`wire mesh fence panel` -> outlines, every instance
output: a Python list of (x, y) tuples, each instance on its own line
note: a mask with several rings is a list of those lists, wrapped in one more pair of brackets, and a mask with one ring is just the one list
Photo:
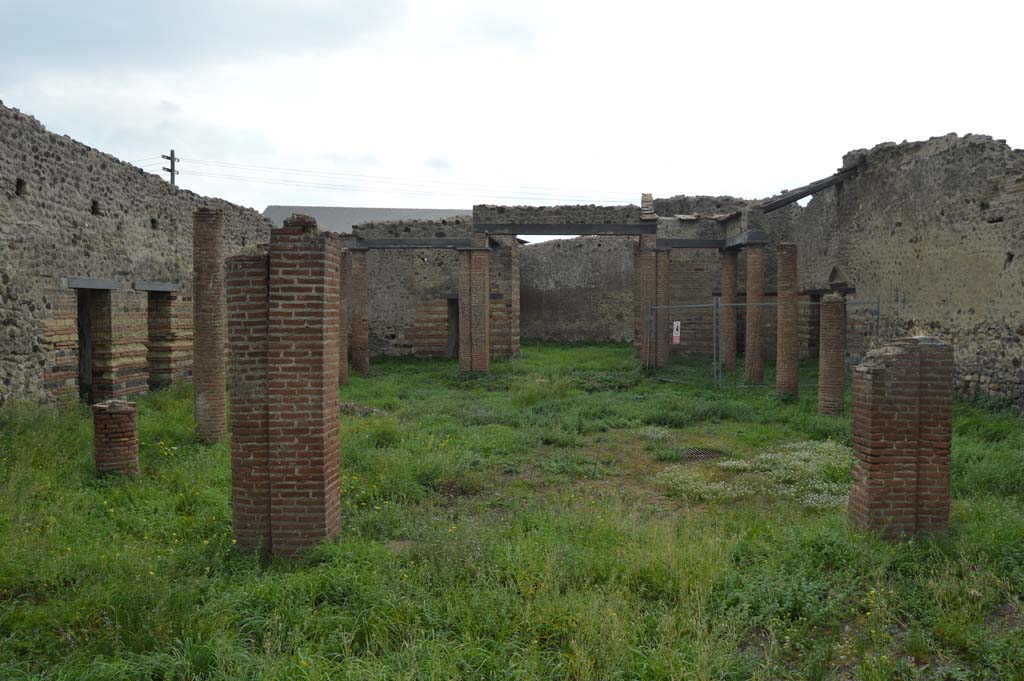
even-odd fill
[[(654, 372), (660, 380), (740, 389), (775, 388), (776, 331), (778, 302), (722, 304), (717, 297), (713, 302), (682, 305), (648, 306), (643, 327), (645, 353), (640, 357), (644, 367)], [(845, 341), (848, 364), (856, 363), (868, 350), (883, 342), (881, 304), (879, 300), (848, 300), (846, 302)], [(800, 387), (817, 389), (817, 367), (815, 362), (820, 350), (820, 297), (805, 295), (799, 301), (797, 341), (800, 364)], [(764, 379), (755, 382), (745, 379), (744, 362), (748, 352), (762, 352)], [(756, 307), (755, 322), (759, 327), (760, 348), (748, 348), (748, 319)], [(658, 366), (656, 351), (659, 333), (664, 335), (670, 347), (668, 366)], [(735, 347), (731, 352), (723, 344), (723, 327), (731, 322), (734, 326)]]

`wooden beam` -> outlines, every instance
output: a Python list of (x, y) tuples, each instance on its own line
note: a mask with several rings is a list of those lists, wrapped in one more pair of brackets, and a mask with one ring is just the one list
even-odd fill
[(830, 177), (819, 180), (802, 187), (786, 192), (779, 196), (759, 203), (757, 207), (764, 213), (768, 213), (793, 203), (803, 198), (835, 185), (855, 175), (861, 170), (861, 165), (838, 172)]
[(615, 224), (474, 224), (474, 231), (495, 235), (578, 236), (593, 235), (613, 235), (632, 236), (657, 233), (657, 223), (652, 221), (647, 223)]

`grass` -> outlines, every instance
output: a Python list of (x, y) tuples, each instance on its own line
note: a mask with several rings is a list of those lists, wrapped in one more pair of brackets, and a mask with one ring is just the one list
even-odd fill
[[(945, 538), (890, 544), (848, 530), (841, 502), (849, 483), (848, 418), (817, 416), (812, 388), (790, 403), (775, 400), (767, 389), (712, 389), (704, 361), (678, 361), (667, 373), (646, 377), (625, 345), (527, 345), (522, 360), (496, 362), (490, 376), (463, 376), (453, 362), (398, 359), (374, 363), (371, 379), (353, 378), (342, 399), (373, 409), (342, 415), (343, 531), (296, 562), (260, 559), (233, 547), (230, 530), (229, 447), (194, 442), (190, 387), (185, 385), (139, 398), (142, 475), (136, 479), (97, 478), (92, 470), (89, 411), (81, 405), (8, 405), (0, 414), (0, 679), (1023, 679), (1024, 649), (1024, 418), (1012, 412), (958, 403), (954, 423), (952, 532)], [(683, 463), (678, 452), (693, 446), (716, 448), (727, 456), (707, 463)]]

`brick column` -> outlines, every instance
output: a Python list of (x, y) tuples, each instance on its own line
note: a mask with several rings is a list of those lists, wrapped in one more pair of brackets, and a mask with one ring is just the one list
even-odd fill
[(778, 247), (777, 272), (778, 298), (776, 328), (777, 332), (776, 347), (776, 392), (779, 397), (795, 398), (799, 391), (799, 310), (797, 260), (797, 246), (792, 243), (780, 243)]
[(125, 401), (113, 400), (93, 405), (95, 463), (98, 474), (108, 473), (135, 474), (139, 472), (137, 421), (136, 405)]
[(348, 353), (348, 304), (350, 253), (348, 249), (342, 249), (340, 256), (339, 287), (338, 322), (339, 330), (338, 346), (339, 364), (339, 385), (347, 385), (349, 380)]
[(314, 219), (304, 216), (292, 216), (281, 230), (272, 230), (268, 255), (236, 257), (229, 260), (229, 280), (233, 434), (232, 441), (232, 493), (235, 537), (244, 547), (266, 549), (281, 555), (293, 555), (324, 538), (335, 535), (340, 527), (339, 454), (339, 324), (341, 248), (336, 235), (318, 232)]
[(651, 307), (657, 305), (657, 276), (656, 235), (640, 235), (636, 257), (638, 272), (637, 280), (638, 288), (637, 294), (639, 318), (640, 338), (639, 350), (641, 363), (645, 366), (657, 366), (658, 360), (656, 343), (650, 341), (656, 337), (657, 320), (651, 321)]
[(226, 260), (226, 299), (228, 312), (229, 365), (231, 384), (231, 453), (233, 534), (240, 548), (269, 552), (272, 548), (270, 520), (271, 510), (271, 490), (269, 448), (269, 411), (267, 335), (268, 328), (269, 263), (267, 254), (237, 256)]
[(221, 440), (227, 433), (225, 346), (226, 342), (223, 213), (221, 209), (203, 208), (196, 210), (193, 216), (193, 370), (196, 435), (200, 440), (211, 442)]
[(737, 304), (737, 267), (738, 253), (734, 250), (723, 250), (721, 262), (721, 294), (720, 325), (721, 357), (724, 371), (731, 371), (736, 368), (737, 360), (737, 308), (729, 306)]
[(852, 428), (856, 461), (848, 509), (849, 521), (854, 528), (876, 531), (887, 538), (942, 532), (948, 528), (950, 500), (950, 448), (952, 427), (953, 347), (936, 338), (918, 337), (901, 339), (886, 347), (870, 352), (853, 374)]
[(489, 327), (490, 307), (490, 282), (489, 265), (490, 253), (487, 234), (474, 233), (471, 238), (471, 248), (460, 250), (459, 293), (459, 329), (460, 333), (459, 346), (459, 363), (461, 371), (488, 372), (490, 367), (490, 331)]
[(352, 371), (362, 376), (367, 376), (369, 372), (369, 334), (368, 311), (368, 277), (367, 250), (353, 250), (349, 254), (351, 293), (351, 341)]
[(668, 366), (670, 353), (670, 329), (669, 310), (663, 309), (669, 305), (670, 269), (669, 255), (671, 249), (657, 249), (654, 259), (656, 267), (655, 282), (655, 305), (662, 309), (655, 310), (655, 366), (663, 368)]
[(838, 294), (828, 294), (822, 298), (820, 305), (819, 373), (818, 402), (819, 414), (841, 414), (845, 408), (846, 301), (844, 297)]
[(762, 324), (764, 296), (764, 246), (760, 244), (752, 244), (745, 247), (746, 257), (746, 315), (744, 380), (748, 383), (762, 383), (764, 379), (764, 349), (762, 339)]

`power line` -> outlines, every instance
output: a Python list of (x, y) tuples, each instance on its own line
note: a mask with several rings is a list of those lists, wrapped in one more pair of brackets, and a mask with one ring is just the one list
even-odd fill
[(345, 185), (322, 182), (311, 182), (285, 178), (273, 178), (219, 174), (196, 171), (185, 171), (184, 175), (217, 179), (260, 183), (281, 186), (327, 189), (355, 192), (374, 193), (392, 193), (425, 196), (451, 196), (460, 197), (479, 196), (488, 198), (529, 200), (546, 199), (556, 199), (566, 201), (580, 201), (590, 203), (630, 203), (627, 199), (604, 199), (600, 200), (589, 197), (577, 196), (558, 196), (536, 195), (521, 193), (497, 194), (485, 193), (451, 192), (368, 187), (356, 185)]
[(152, 157), (147, 157), (137, 160), (129, 161), (130, 164), (139, 164), (143, 162), (162, 158), (159, 156), (150, 156)]
[[(280, 173), (318, 178), (354, 178), (378, 184), (389, 184), (412, 187), (425, 187), (434, 185), (444, 187), (521, 192), (525, 192), (544, 199), (544, 195), (561, 196), (573, 190), (532, 185), (500, 185), (484, 183), (457, 182), (442, 180), (433, 180), (414, 178), (325, 171), (317, 171), (217, 161), (183, 158), (182, 162), (228, 169), (247, 170)], [(635, 197), (641, 192), (612, 191), (599, 190), (600, 194)]]

